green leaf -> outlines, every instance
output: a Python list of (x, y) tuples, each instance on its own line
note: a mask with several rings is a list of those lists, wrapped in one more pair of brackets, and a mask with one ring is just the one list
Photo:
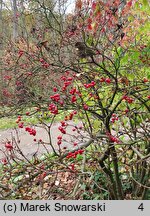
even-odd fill
[(147, 0), (143, 0), (143, 4), (146, 6), (150, 5), (149, 4)]
[(83, 158), (83, 156), (78, 154), (76, 158), (78, 161), (82, 160)]
[(15, 177), (13, 181), (14, 183), (18, 183), (17, 182), (22, 180), (24, 176), (25, 175), (21, 175), (16, 177)]
[(81, 189), (84, 190), (85, 190), (86, 186), (87, 185), (83, 183), (81, 186)]
[(98, 130), (99, 129), (101, 125), (101, 121), (99, 120), (94, 120), (94, 121), (93, 125), (96, 130)]

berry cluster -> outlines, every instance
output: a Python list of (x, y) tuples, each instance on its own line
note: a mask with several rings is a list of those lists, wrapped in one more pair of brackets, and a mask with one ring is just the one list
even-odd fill
[(66, 134), (66, 129), (64, 127), (60, 126), (58, 127), (59, 131), (63, 134)]
[[(62, 134), (66, 134), (66, 128), (68, 124), (66, 123), (68, 122), (63, 121), (59, 122), (61, 123), (61, 127), (60, 125), (58, 128)], [(59, 138), (59, 144), (61, 144), (60, 139), (63, 139), (61, 138), (60, 137), (61, 136), (58, 136)]]
[(108, 138), (110, 142), (115, 143), (120, 143), (120, 140), (116, 137), (112, 135), (109, 133), (107, 133)]
[(9, 151), (13, 150), (13, 146), (11, 142), (9, 141), (5, 143), (5, 148)]
[(59, 114), (58, 113), (58, 109), (56, 105), (52, 103), (48, 106), (50, 107), (48, 108), (51, 113), (55, 115)]
[(26, 126), (25, 131), (29, 132), (29, 134), (35, 136), (36, 134), (36, 130), (32, 128), (28, 127), (27, 128)]
[(58, 145), (62, 144), (62, 136), (60, 135), (56, 138), (58, 139), (57, 143)]
[(111, 83), (111, 79), (110, 78), (106, 78), (102, 77), (100, 80), (101, 83), (106, 82), (104, 83), (110, 84)]
[(51, 65), (44, 60), (45, 59), (40, 58), (40, 62), (41, 62), (43, 68), (47, 68)]
[(84, 151), (83, 149), (80, 149), (74, 152), (69, 152), (67, 156), (65, 157), (69, 159), (70, 158), (76, 158), (78, 154), (79, 155), (82, 155)]
[(133, 103), (134, 99), (126, 95), (125, 95), (121, 98), (124, 100), (128, 103), (130, 104)]
[(76, 116), (77, 112), (76, 110), (74, 111), (73, 111), (68, 115), (70, 116), (65, 116), (65, 121), (72, 120), (75, 114)]
[(116, 122), (114, 121), (118, 121), (118, 118), (116, 114), (114, 114), (116, 113), (112, 114), (111, 122), (114, 123)]
[(95, 86), (96, 84), (96, 82), (92, 81), (91, 83), (85, 84), (84, 85), (85, 88), (90, 88)]
[(58, 102), (60, 99), (60, 94), (56, 93), (58, 94), (55, 94), (51, 96), (49, 97), (56, 102)]

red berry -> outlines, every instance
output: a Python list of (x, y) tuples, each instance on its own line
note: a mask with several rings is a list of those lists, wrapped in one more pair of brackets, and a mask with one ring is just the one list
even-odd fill
[(4, 164), (2, 165), (6, 165), (8, 163), (6, 158), (2, 158), (4, 159), (1, 159), (1, 162)]
[(111, 79), (110, 78), (106, 78), (105, 81), (105, 82), (109, 84), (110, 82), (111, 84)]
[(58, 145), (62, 144), (62, 141), (60, 139), (57, 143)]
[(88, 110), (89, 106), (88, 108), (88, 105), (84, 104), (83, 106), (84, 110)]
[(105, 78), (103, 76), (100, 80), (100, 82), (105, 82)]
[(73, 164), (69, 165), (71, 166), (71, 170), (74, 170), (75, 169), (75, 165)]
[(56, 138), (59, 140), (63, 139), (62, 138), (62, 136), (60, 135)]
[(129, 109), (125, 109), (125, 113), (128, 113), (129, 111)]
[(5, 142), (5, 146), (9, 151), (13, 150), (13, 147), (11, 143), (10, 142), (7, 142), (6, 144)]
[(74, 103), (78, 100), (77, 99), (76, 96), (73, 95), (71, 99), (71, 102)]
[(19, 123), (18, 126), (19, 128), (23, 128), (24, 124), (23, 122)]
[(143, 80), (144, 83), (148, 82), (148, 80), (149, 79), (145, 78)]
[(54, 92), (57, 92), (57, 88), (55, 86), (53, 89)]

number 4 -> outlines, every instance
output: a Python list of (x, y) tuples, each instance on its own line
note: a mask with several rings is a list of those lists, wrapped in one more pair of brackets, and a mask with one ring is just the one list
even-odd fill
[(144, 210), (143, 203), (141, 203), (138, 208), (139, 210), (143, 211)]

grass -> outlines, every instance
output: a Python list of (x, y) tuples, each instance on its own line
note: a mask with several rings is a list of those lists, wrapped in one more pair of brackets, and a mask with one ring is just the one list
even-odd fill
[(16, 126), (18, 125), (15, 123), (15, 119), (11, 118), (4, 117), (0, 119), (0, 130), (3, 130), (15, 127)]
[[(0, 130), (4, 130), (12, 128), (17, 127), (16, 119), (18, 118), (12, 117), (2, 117), (4, 118), (0, 118)], [(28, 118), (24, 117), (24, 122), (25, 124), (29, 123), (32, 124), (36, 124), (38, 123), (38, 119), (35, 117)]]
[[(47, 123), (51, 122), (51, 118), (46, 116), (42, 114), (42, 117), (40, 117), (41, 115), (41, 113), (38, 113), (38, 117), (37, 119), (37, 115), (30, 116), (26, 116), (24, 115), (22, 119), (25, 125), (32, 124), (39, 124), (39, 119), (41, 119), (46, 123)], [(4, 130), (17, 127), (18, 126), (16, 122), (17, 118), (17, 116), (13, 116), (9, 117), (4, 117), (0, 118), (0, 130)], [(63, 113), (61, 113), (55, 117), (55, 118), (54, 122), (58, 122), (64, 119), (64, 118), (67, 113), (61, 112)], [(72, 111), (70, 110), (66, 111), (68, 112), (68, 113)], [(76, 118), (75, 116), (74, 121)]]

